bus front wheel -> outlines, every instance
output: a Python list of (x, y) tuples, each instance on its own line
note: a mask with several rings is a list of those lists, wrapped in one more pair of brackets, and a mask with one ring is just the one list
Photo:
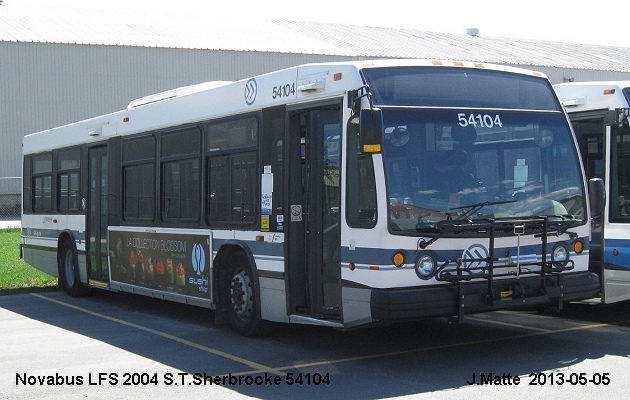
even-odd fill
[(78, 265), (78, 260), (76, 252), (71, 244), (69, 240), (65, 240), (62, 245), (60, 258), (59, 262), (60, 282), (61, 287), (72, 297), (79, 297), (87, 295), (88, 293), (87, 287), (84, 286), (80, 280)]
[(251, 337), (260, 336), (269, 333), (271, 326), (271, 322), (262, 320), (260, 316), (260, 306), (258, 298), (258, 286), (254, 278), (250, 264), (246, 256), (241, 252), (236, 252), (230, 256), (227, 265), (224, 286), (224, 304), (226, 305), (228, 318), (233, 329), (244, 336)]

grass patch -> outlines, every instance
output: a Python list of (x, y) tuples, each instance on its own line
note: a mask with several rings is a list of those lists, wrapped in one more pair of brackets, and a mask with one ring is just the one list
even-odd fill
[(19, 229), (2, 229), (0, 232), (0, 295), (34, 292), (39, 291), (49, 291), (58, 290), (57, 283), (58, 279), (50, 276), (36, 269), (20, 259), (20, 241), (21, 233)]

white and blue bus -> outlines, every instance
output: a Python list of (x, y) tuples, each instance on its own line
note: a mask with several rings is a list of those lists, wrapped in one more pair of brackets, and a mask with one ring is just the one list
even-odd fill
[(599, 274), (602, 280), (602, 292), (600, 300), (606, 304), (630, 299), (630, 128), (628, 124), (628, 117), (630, 113), (630, 81), (567, 82), (554, 86), (569, 116), (578, 141), (587, 177), (604, 179), (606, 187), (606, 211), (600, 218), (595, 220), (590, 253), (592, 270)]
[(587, 203), (589, 186), (603, 199), (602, 185), (587, 183), (567, 117), (548, 79), (540, 73), (507, 67), (465, 62), (418, 60), (381, 60), (303, 65), (234, 82), (212, 82), (179, 89), (132, 101), (125, 110), (26, 136), (23, 141), (23, 208), (21, 252), (26, 262), (56, 277), (71, 296), (84, 295), (91, 287), (136, 293), (211, 308), (217, 322), (229, 322), (240, 334), (251, 336), (267, 332), (272, 322), (323, 325), (342, 329), (436, 316), (463, 318), (465, 314), (538, 305), (562, 308), (563, 302), (595, 297), (601, 288), (598, 276), (588, 270), (590, 217), (603, 201)]

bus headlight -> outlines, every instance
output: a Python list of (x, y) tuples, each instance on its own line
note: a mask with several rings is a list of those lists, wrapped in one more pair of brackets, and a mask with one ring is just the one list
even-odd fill
[(436, 262), (433, 257), (427, 254), (422, 254), (417, 258), (415, 265), (415, 271), (418, 276), (422, 279), (430, 279), (435, 272), (436, 268)]
[(552, 262), (560, 264), (561, 266), (565, 266), (569, 259), (569, 250), (565, 244), (561, 243), (557, 243), (552, 251)]

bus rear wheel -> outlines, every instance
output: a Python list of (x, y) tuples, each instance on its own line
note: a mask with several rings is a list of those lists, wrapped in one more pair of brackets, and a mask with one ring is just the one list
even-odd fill
[(60, 285), (71, 297), (79, 297), (87, 295), (89, 291), (87, 287), (83, 285), (80, 279), (78, 265), (78, 260), (76, 252), (71, 244), (70, 240), (65, 240), (62, 245), (60, 259), (59, 258)]
[(258, 286), (254, 278), (250, 264), (246, 256), (241, 252), (236, 252), (230, 256), (227, 265), (224, 284), (224, 297), (223, 301), (226, 306), (228, 318), (233, 329), (243, 336), (250, 337), (261, 336), (267, 334), (271, 331), (271, 323), (260, 318), (260, 306), (258, 298)]

